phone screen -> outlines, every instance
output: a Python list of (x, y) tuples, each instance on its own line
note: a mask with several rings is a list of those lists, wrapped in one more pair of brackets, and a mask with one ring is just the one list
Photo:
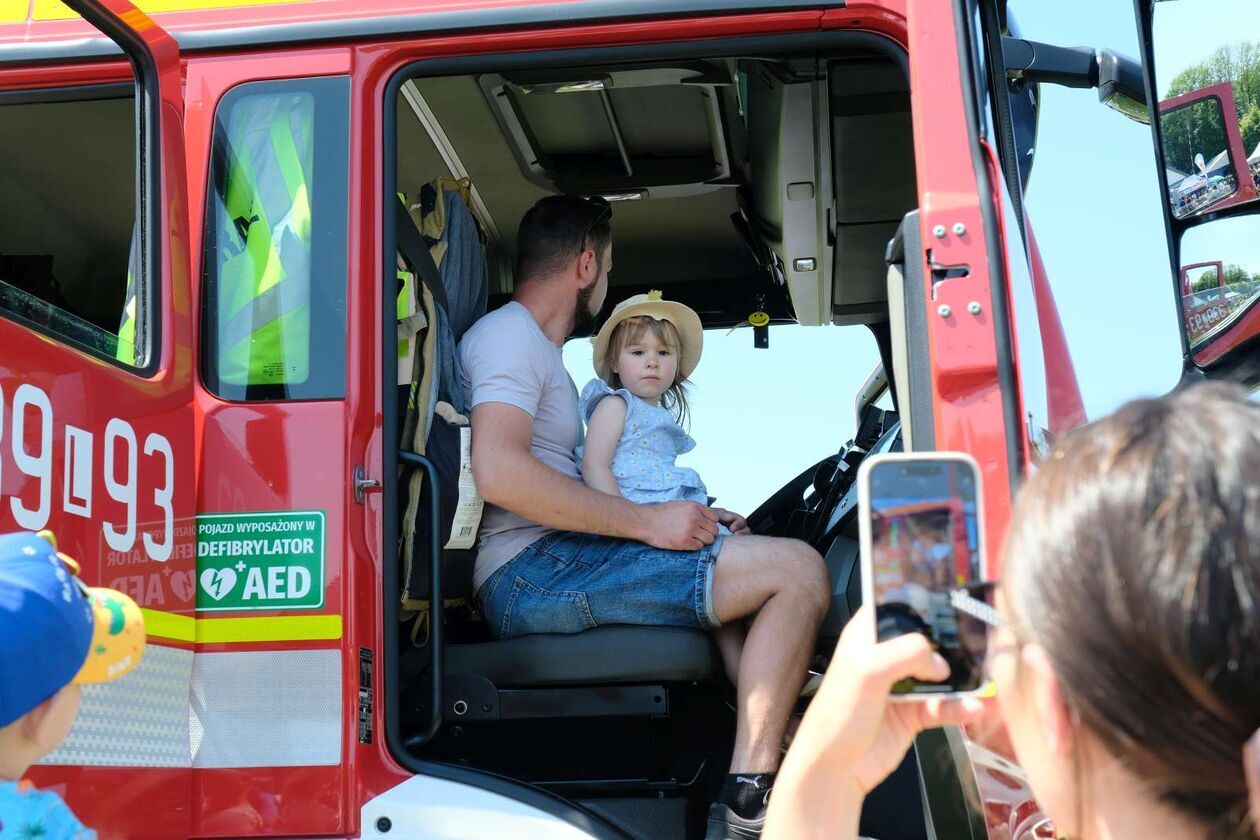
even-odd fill
[(918, 458), (911, 460), (890, 460), (870, 464), (868, 499), (872, 583), (878, 635), (881, 641), (911, 632), (923, 633), (952, 669), (948, 680), (938, 683), (904, 680), (893, 688), (895, 694), (975, 691), (982, 686), (987, 648), (988, 624), (954, 607), (960, 590), (980, 600), (988, 587), (978, 587), (982, 577), (978, 514), (977, 478), (973, 465), (963, 460)]

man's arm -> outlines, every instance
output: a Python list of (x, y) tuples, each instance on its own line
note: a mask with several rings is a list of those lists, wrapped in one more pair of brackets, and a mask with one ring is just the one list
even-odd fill
[(627, 412), (626, 400), (615, 395), (599, 400), (589, 420), (584, 446), (582, 470), (583, 479), (589, 487), (613, 495), (622, 496), (612, 472), (612, 464), (623, 429)]
[(716, 535), (717, 514), (701, 504), (684, 501), (642, 506), (590, 488), (544, 465), (530, 452), (533, 419), (526, 411), (506, 403), (484, 402), (472, 408), (472, 467), (479, 494), (488, 502), (508, 510), (528, 520), (547, 527), (636, 540), (664, 549), (695, 550), (712, 543)]

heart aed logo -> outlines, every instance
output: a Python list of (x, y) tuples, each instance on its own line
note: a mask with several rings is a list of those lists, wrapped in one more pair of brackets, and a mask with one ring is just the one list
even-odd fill
[(220, 569), (205, 569), (201, 574), (199, 580), (203, 590), (217, 601), (221, 600), (232, 591), (237, 581), (237, 574), (235, 570), (229, 567)]

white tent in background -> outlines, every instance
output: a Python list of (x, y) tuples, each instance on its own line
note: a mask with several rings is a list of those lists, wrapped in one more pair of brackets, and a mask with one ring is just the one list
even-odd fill
[(1192, 193), (1207, 185), (1207, 180), (1202, 175), (1194, 174), (1185, 177), (1180, 181), (1174, 184), (1170, 182), (1170, 192), (1174, 197), (1178, 197)]
[(1249, 164), (1253, 164), (1260, 161), (1260, 142), (1258, 142), (1255, 149), (1253, 151), (1247, 158)]
[(1229, 164), (1229, 156), (1228, 149), (1222, 151), (1217, 155), (1212, 158), (1205, 168), (1205, 174), (1210, 176), (1215, 172), (1224, 168), (1228, 168)]

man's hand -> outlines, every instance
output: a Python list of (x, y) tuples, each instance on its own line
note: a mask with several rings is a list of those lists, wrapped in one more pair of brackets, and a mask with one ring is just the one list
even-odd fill
[(729, 529), (733, 535), (751, 534), (752, 532), (747, 523), (744, 517), (725, 509), (719, 508), (712, 508), (718, 515), (718, 521)]
[(654, 547), (667, 550), (692, 551), (697, 550), (713, 543), (717, 534), (718, 512), (694, 501), (675, 501), (665, 503), (645, 505), (641, 508), (645, 516), (645, 527), (639, 539)]

